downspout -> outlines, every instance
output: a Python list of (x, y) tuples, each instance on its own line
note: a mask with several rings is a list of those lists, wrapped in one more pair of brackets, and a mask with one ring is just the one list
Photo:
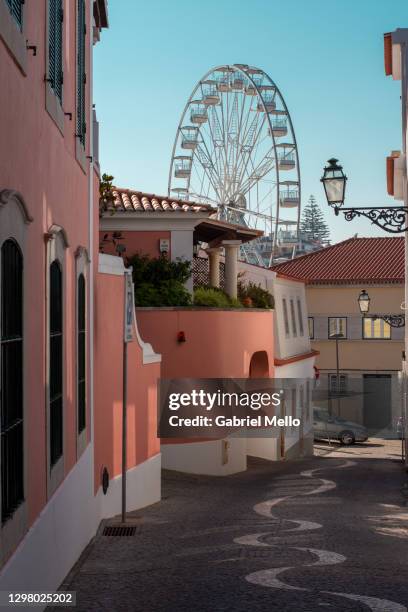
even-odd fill
[(89, 315), (89, 376), (90, 428), (91, 460), (91, 475), (93, 486), (92, 494), (94, 494), (95, 487), (94, 478), (94, 372), (94, 297), (95, 293), (94, 254), (94, 190), (93, 186), (94, 176), (93, 123), (93, 0), (91, 0), (88, 5), (89, 9), (88, 21), (89, 25), (89, 113), (88, 121), (89, 143), (89, 174), (88, 178), (89, 182), (88, 189), (88, 226), (89, 274), (88, 293)]

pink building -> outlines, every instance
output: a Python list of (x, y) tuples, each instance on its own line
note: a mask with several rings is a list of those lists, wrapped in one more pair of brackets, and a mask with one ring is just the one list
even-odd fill
[[(0, 130), (3, 144), (0, 155), (1, 429), (1, 462), (0, 590), (55, 590), (94, 534), (101, 518), (120, 512), (121, 401), (124, 274), (122, 259), (103, 256), (98, 263), (99, 167), (97, 147), (97, 124), (92, 101), (92, 52), (102, 29), (108, 26), (106, 0), (39, 0), (35, 2), (0, 0)], [(160, 456), (156, 433), (155, 381), (159, 375), (160, 357), (139, 339), (129, 347), (129, 369), (134, 373), (129, 386), (128, 437), (129, 510), (158, 500), (160, 496)], [(102, 490), (102, 473), (109, 488)]]

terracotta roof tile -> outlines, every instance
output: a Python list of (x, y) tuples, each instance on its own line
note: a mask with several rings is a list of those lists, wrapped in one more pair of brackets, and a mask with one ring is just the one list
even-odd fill
[(386, 237), (360, 238), (356, 237), (341, 242), (311, 253), (271, 267), (276, 272), (303, 280), (309, 284), (324, 284), (399, 283), (404, 283), (404, 237)]
[(127, 189), (123, 189), (114, 187), (112, 191), (114, 197), (113, 210), (120, 212), (128, 211), (131, 212), (150, 212), (167, 212), (171, 211), (176, 212), (191, 212), (195, 213), (202, 212), (215, 212), (215, 208), (205, 204), (160, 196)]

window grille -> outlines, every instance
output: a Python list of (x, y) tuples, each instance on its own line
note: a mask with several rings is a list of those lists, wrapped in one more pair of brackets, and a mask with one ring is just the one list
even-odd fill
[(49, 376), (50, 396), (49, 401), (50, 423), (50, 461), (51, 467), (55, 464), (62, 455), (63, 449), (63, 313), (62, 290), (62, 274), (59, 262), (56, 260), (50, 265), (50, 308), (49, 361)]
[(78, 435), (84, 430), (86, 425), (86, 285), (84, 275), (80, 274), (78, 278), (77, 295), (77, 345), (78, 355), (77, 374), (78, 428)]
[(63, 85), (63, 15), (62, 0), (49, 0), (48, 9), (48, 80), (57, 97), (62, 101)]
[(2, 523), (6, 522), (24, 499), (24, 447), (23, 424), (23, 257), (17, 244), (13, 240), (9, 239), (3, 243), (1, 250), (1, 387), (0, 391), (1, 423), (1, 477)]

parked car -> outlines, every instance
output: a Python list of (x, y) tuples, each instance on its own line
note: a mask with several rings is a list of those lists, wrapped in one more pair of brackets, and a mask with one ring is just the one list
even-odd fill
[(345, 420), (339, 417), (331, 415), (327, 412), (323, 410), (317, 410), (315, 409), (313, 413), (314, 417), (313, 422), (314, 439), (334, 439), (338, 440), (345, 445), (349, 445), (358, 442), (363, 442), (367, 440), (368, 436), (368, 430), (363, 426), (354, 422)]

